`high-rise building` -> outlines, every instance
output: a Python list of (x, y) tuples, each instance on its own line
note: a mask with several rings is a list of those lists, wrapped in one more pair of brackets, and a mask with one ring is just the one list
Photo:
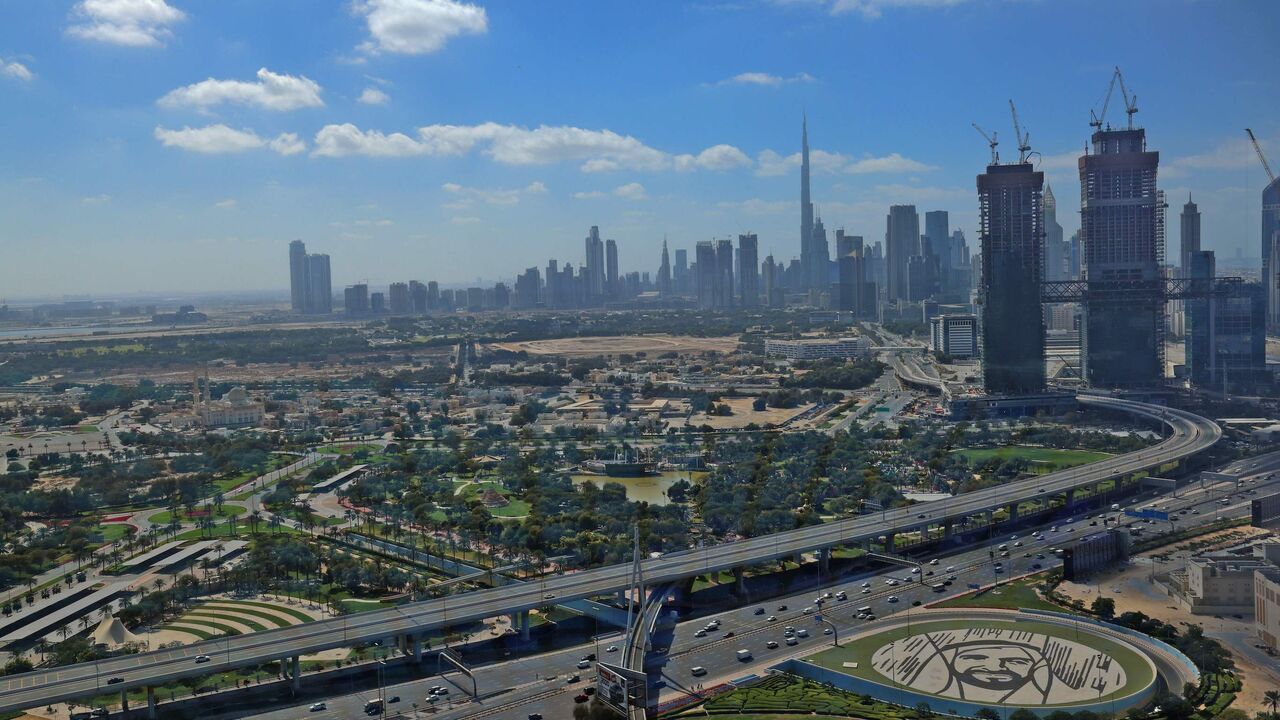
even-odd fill
[(437, 281), (429, 281), (427, 284), (427, 306), (428, 310), (435, 310), (441, 307), (441, 292)]
[(762, 273), (765, 301), (768, 307), (783, 307), (783, 292), (779, 284), (779, 277), (780, 269), (775, 262), (773, 257), (770, 253), (762, 264)]
[(1078, 230), (1072, 234), (1067, 244), (1066, 252), (1067, 258), (1067, 271), (1069, 280), (1079, 280), (1082, 276), (1082, 259), (1080, 239), (1080, 234)]
[(539, 301), (539, 293), (541, 282), (538, 267), (529, 267), (525, 272), (518, 276), (515, 282), (512, 300), (512, 306), (518, 309), (526, 309), (535, 307)]
[(605, 258), (604, 245), (600, 237), (598, 227), (592, 225), (585, 241), (585, 264), (583, 273), (587, 300), (590, 304), (598, 304), (605, 294)]
[(688, 253), (686, 248), (675, 249), (675, 264), (673, 272), (673, 279), (675, 287), (675, 291), (680, 294), (688, 294), (691, 289), (690, 287), (691, 283), (689, 273)]
[(1045, 388), (1045, 326), (1040, 309), (1044, 236), (1042, 194), (1044, 173), (1035, 171), (1030, 162), (990, 166), (977, 178), (980, 215), (981, 280), (978, 297), (982, 312), (980, 339), (984, 384), (987, 394), (1019, 395), (1040, 392)]
[(1144, 283), (1146, 288), (1092, 297), (1083, 310), (1081, 345), (1082, 373), (1086, 382), (1096, 387), (1150, 386), (1163, 378), (1163, 332), (1165, 324), (1165, 301), (1161, 292), (1164, 255), (1161, 200), (1157, 188), (1158, 152), (1147, 150), (1143, 128), (1097, 129), (1092, 136), (1092, 150), (1080, 159), (1082, 272), (1087, 283), (1108, 285)]
[(734, 252), (732, 241), (728, 239), (721, 239), (716, 242), (716, 267), (717, 273), (716, 286), (716, 308), (731, 308), (734, 304)]
[(427, 285), (415, 280), (409, 282), (409, 289), (412, 307), (412, 311), (416, 314), (422, 314), (427, 311), (429, 294)]
[(698, 307), (702, 309), (710, 309), (717, 306), (719, 273), (717, 269), (716, 256), (716, 245), (711, 241), (698, 241), (695, 250), (696, 294)]
[(759, 304), (760, 294), (758, 250), (758, 239), (755, 233), (738, 235), (738, 253), (739, 281), (741, 289), (741, 307), (755, 307)]
[(347, 315), (362, 315), (370, 312), (370, 298), (367, 284), (362, 283), (346, 287), (344, 291), (344, 310)]
[(306, 249), (304, 242), (300, 240), (294, 240), (289, 244), (291, 310), (296, 313), (307, 313), (307, 295), (308, 291)]
[(664, 238), (662, 249), (660, 265), (658, 272), (658, 290), (662, 296), (668, 296), (672, 294), (673, 290), (673, 282), (671, 264), (666, 239)]
[(978, 354), (978, 330), (976, 316), (968, 314), (942, 314), (930, 319), (931, 342), (930, 346), (935, 352), (958, 358), (971, 358)]
[(1270, 333), (1280, 334), (1280, 257), (1277, 257), (1275, 250), (1280, 244), (1276, 237), (1280, 234), (1280, 178), (1276, 178), (1265, 187), (1262, 193), (1262, 246), (1261, 250), (1264, 292), (1267, 297), (1268, 311), (1267, 327)]
[(330, 267), (330, 257), (326, 254), (307, 254), (306, 259), (307, 277), (306, 312), (312, 314), (330, 314), (332, 310), (332, 291)]
[[(1187, 317), (1186, 354), (1190, 379), (1193, 385), (1221, 392), (1250, 391), (1265, 377), (1265, 339), (1263, 289), (1260, 284), (1247, 284), (1236, 293), (1193, 298), (1185, 300)], [(1213, 251), (1195, 251), (1189, 257), (1189, 277), (1212, 282), (1215, 275), (1215, 260)]]
[(1193, 253), (1200, 252), (1201, 248), (1201, 215), (1196, 205), (1189, 196), (1180, 216), (1180, 272), (1183, 277), (1190, 277), (1190, 260)]
[(1044, 270), (1044, 280), (1049, 281), (1062, 281), (1067, 279), (1066, 259), (1063, 226), (1057, 221), (1056, 202), (1051, 187), (1046, 186), (1043, 197), (1045, 224), (1044, 258), (1043, 262)]
[(618, 249), (616, 241), (612, 239), (608, 239), (605, 243), (605, 294), (610, 297), (615, 298), (619, 296), (620, 292), (618, 258)]
[(810, 244), (810, 268), (807, 287), (812, 291), (825, 290), (829, 284), (829, 274), (830, 257), (829, 246), (824, 224), (819, 216), (814, 219)]
[(387, 309), (386, 295), (382, 292), (373, 292), (369, 294), (369, 311), (375, 314), (385, 313)]
[(933, 254), (937, 267), (937, 273), (940, 281), (946, 278), (952, 265), (950, 247), (951, 242), (949, 224), (949, 212), (941, 210), (925, 212), (925, 229), (924, 236), (928, 239), (927, 252), (922, 251), (921, 255)]
[(813, 268), (814, 264), (812, 241), (813, 237), (814, 215), (811, 199), (809, 150), (807, 135), (807, 116), (803, 116), (802, 122), (801, 199), (800, 197), (801, 208), (800, 247), (802, 271), (804, 275), (804, 283), (801, 287), (808, 288), (813, 284), (816, 273)]
[(862, 249), (865, 241), (861, 235), (847, 235), (842, 227), (836, 231), (836, 259), (842, 258)]
[(390, 313), (397, 315), (405, 315), (411, 313), (412, 309), (412, 303), (408, 284), (402, 282), (390, 283), (388, 295), (389, 297)]
[(919, 254), (919, 218), (914, 205), (893, 205), (890, 209), (887, 219), (885, 242), (885, 251), (887, 282), (887, 300), (906, 300), (909, 296), (908, 264), (910, 258)]

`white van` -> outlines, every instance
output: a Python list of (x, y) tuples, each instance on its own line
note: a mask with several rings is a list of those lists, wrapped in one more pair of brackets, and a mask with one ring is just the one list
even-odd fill
[(695, 666), (691, 668), (691, 674), (694, 676), (701, 676), (706, 675), (707, 671), (705, 667), (699, 666)]
[(741, 662), (748, 661), (752, 659), (752, 652), (748, 649), (739, 649), (736, 654), (737, 660)]

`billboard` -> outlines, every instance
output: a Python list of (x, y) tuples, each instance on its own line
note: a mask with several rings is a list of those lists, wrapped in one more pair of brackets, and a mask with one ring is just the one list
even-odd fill
[(1280, 516), (1280, 493), (1278, 493), (1251, 499), (1251, 527), (1271, 527)]
[(1150, 508), (1144, 508), (1139, 510), (1125, 509), (1124, 514), (1129, 517), (1165, 521), (1169, 521), (1169, 514), (1167, 511)]
[(618, 672), (603, 663), (597, 663), (597, 698), (625, 716), (628, 716), (628, 680)]

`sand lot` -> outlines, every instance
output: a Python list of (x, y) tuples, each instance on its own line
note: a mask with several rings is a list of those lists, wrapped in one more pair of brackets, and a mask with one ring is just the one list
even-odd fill
[(707, 425), (716, 429), (731, 429), (744, 427), (749, 424), (754, 423), (762, 426), (768, 423), (778, 425), (792, 417), (804, 412), (814, 405), (805, 404), (792, 408), (768, 408), (759, 412), (752, 410), (755, 397), (742, 397), (740, 398), (723, 398), (719, 404), (728, 404), (734, 413), (729, 416), (719, 416), (696, 413), (690, 416), (688, 423), (695, 426)]
[[(1184, 609), (1160, 587), (1150, 582), (1154, 554), (1163, 559), (1154, 561), (1156, 573), (1164, 573), (1181, 566), (1187, 553), (1174, 547), (1165, 547), (1154, 552), (1134, 557), (1127, 567), (1092, 578), (1088, 584), (1064, 582), (1058, 588), (1061, 593), (1089, 604), (1101, 593), (1116, 600), (1117, 612), (1137, 611), (1171, 624), (1196, 623), (1202, 626), (1206, 634), (1222, 642), (1231, 652), (1235, 660), (1237, 672), (1243, 681), (1243, 689), (1232, 706), (1252, 714), (1270, 709), (1263, 700), (1263, 692), (1280, 687), (1280, 658), (1269, 657), (1252, 646), (1256, 643), (1252, 617), (1247, 616), (1242, 620), (1225, 615), (1220, 618), (1210, 615), (1193, 615)], [(1239, 544), (1241, 532), (1251, 529), (1243, 528), (1226, 533), (1235, 533), (1236, 539), (1228, 544)]]
[(707, 351), (725, 353), (734, 352), (738, 343), (737, 336), (706, 338), (686, 336), (651, 335), (584, 337), (496, 344), (495, 347), (514, 352), (526, 351), (532, 355), (590, 356), (645, 352), (649, 354), (660, 354), (666, 352), (690, 353)]

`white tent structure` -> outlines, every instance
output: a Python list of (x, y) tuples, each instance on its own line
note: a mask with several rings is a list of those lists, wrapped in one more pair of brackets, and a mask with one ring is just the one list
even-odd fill
[(109, 649), (117, 649), (127, 644), (141, 644), (141, 640), (126, 628), (118, 618), (112, 616), (103, 619), (90, 636), (93, 644), (105, 646)]

